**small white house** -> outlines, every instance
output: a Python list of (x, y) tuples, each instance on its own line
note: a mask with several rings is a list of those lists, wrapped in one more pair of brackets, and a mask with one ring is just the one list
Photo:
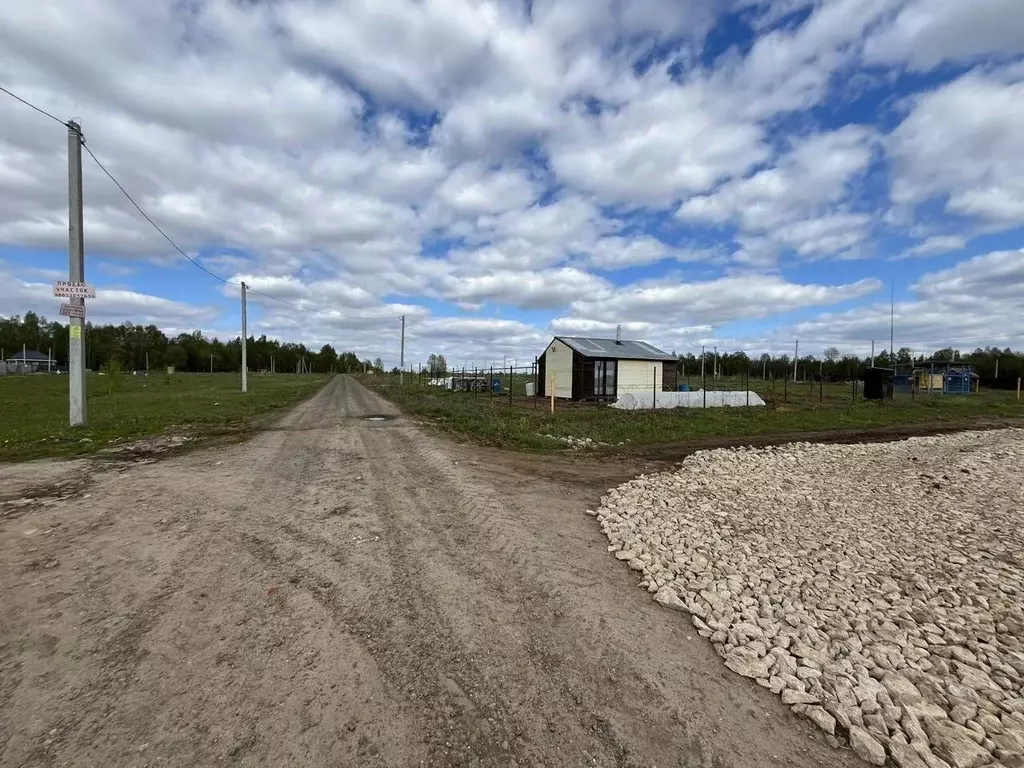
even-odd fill
[(46, 354), (33, 350), (20, 351), (5, 360), (7, 372), (12, 373), (17, 373), (49, 371), (56, 367), (56, 363)]
[(579, 401), (591, 400), (614, 401), (623, 395), (675, 390), (678, 383), (678, 359), (672, 355), (641, 341), (555, 336), (538, 360), (538, 395), (548, 396), (553, 375), (555, 397)]

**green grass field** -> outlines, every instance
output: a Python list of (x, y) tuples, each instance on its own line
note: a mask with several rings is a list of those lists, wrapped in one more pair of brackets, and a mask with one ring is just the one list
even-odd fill
[(323, 375), (249, 375), (247, 394), (240, 393), (240, 374), (182, 374), (141, 376), (89, 374), (87, 385), (88, 427), (72, 429), (69, 425), (67, 376), (45, 375), (11, 375), (0, 378), (0, 462), (52, 456), (71, 456), (100, 450), (118, 438), (131, 439), (171, 431), (194, 435), (217, 433), (243, 433), (259, 425), (263, 417), (291, 406), (314, 393), (331, 377)]
[[(853, 431), (906, 427), (912, 424), (939, 429), (964, 428), (996, 422), (1024, 423), (1024, 401), (1017, 401), (1015, 392), (985, 391), (967, 396), (917, 395), (900, 394), (891, 402), (854, 401), (852, 385), (794, 383), (750, 381), (750, 388), (764, 397), (768, 407), (746, 408), (671, 409), (652, 411), (621, 411), (607, 407), (570, 405), (557, 401), (555, 415), (549, 413), (547, 399), (535, 402), (519, 395), (511, 406), (507, 395), (492, 397), (487, 394), (453, 393), (437, 388), (418, 386), (416, 379), (407, 379), (405, 388), (399, 388), (396, 376), (377, 376), (363, 381), (407, 412), (456, 437), (488, 445), (537, 452), (565, 449), (565, 444), (543, 436), (587, 438), (608, 444), (611, 451), (621, 443), (630, 448), (709, 438), (750, 437), (836, 430)], [(744, 389), (739, 380), (720, 381), (717, 389)]]

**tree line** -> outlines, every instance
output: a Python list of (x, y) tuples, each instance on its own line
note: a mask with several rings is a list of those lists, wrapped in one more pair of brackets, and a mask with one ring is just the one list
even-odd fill
[[(946, 346), (927, 355), (917, 355), (908, 347), (899, 348), (891, 357), (888, 350), (880, 350), (874, 357), (873, 364), (877, 367), (889, 368), (896, 367), (904, 369), (933, 362), (955, 361), (970, 364), (984, 386), (1000, 388), (1015, 388), (1018, 377), (1024, 377), (1024, 355), (1009, 348), (1000, 349), (994, 346), (965, 351)], [(717, 356), (718, 376), (741, 376), (783, 378), (792, 378), (794, 359), (786, 354), (774, 356), (766, 353), (754, 358), (741, 351), (718, 351)], [(843, 355), (835, 346), (826, 349), (821, 357), (810, 354), (801, 356), (797, 362), (797, 372), (800, 379), (824, 377), (828, 380), (850, 380), (863, 374), (864, 369), (872, 364), (872, 359), (851, 354)], [(701, 376), (701, 361), (700, 354), (678, 354), (683, 373), (692, 377)], [(709, 379), (715, 374), (716, 354), (709, 349), (704, 357), (704, 372)]]
[[(159, 369), (169, 366), (181, 371), (204, 372), (229, 372), (241, 370), (241, 338), (223, 341), (216, 338), (206, 339), (200, 331), (169, 337), (155, 325), (137, 325), (129, 323), (101, 325), (86, 323), (86, 367), (95, 371), (113, 365), (125, 370)], [(359, 359), (353, 352), (339, 352), (329, 343), (316, 350), (308, 348), (303, 344), (285, 343), (263, 336), (247, 338), (247, 362), (250, 370), (269, 370), (272, 362), (277, 372), (295, 372), (303, 359), (306, 369), (313, 373), (354, 372), (370, 369), (383, 370), (382, 360)], [(0, 346), (4, 360), (22, 352), (23, 347), (52, 355), (57, 366), (66, 366), (69, 344), (68, 325), (50, 320), (28, 311), (24, 316), (0, 317)]]

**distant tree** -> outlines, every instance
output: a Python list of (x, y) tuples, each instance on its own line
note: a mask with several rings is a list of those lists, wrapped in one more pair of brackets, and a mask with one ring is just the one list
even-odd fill
[(324, 344), (319, 352), (316, 356), (313, 364), (314, 368), (317, 372), (331, 372), (339, 361), (338, 355), (333, 347), (329, 344)]
[(898, 364), (909, 364), (913, 363), (913, 353), (911, 349), (907, 347), (901, 347), (896, 354)]
[(835, 346), (825, 349), (824, 354), (825, 360), (830, 363), (834, 362), (840, 358), (840, 351)]
[(165, 361), (169, 366), (173, 366), (179, 370), (184, 370), (188, 361), (188, 354), (184, 347), (177, 344), (172, 344), (167, 347), (164, 356)]
[(447, 372), (447, 361), (445, 356), (441, 354), (430, 354), (428, 358), (428, 362), (427, 364), (429, 372), (432, 377), (444, 376)]
[(376, 357), (373, 363), (373, 368), (379, 372), (383, 373), (384, 367), (381, 357)]

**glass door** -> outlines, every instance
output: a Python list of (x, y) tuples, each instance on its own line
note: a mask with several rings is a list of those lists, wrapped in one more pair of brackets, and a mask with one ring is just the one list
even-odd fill
[(601, 399), (614, 398), (616, 395), (617, 361), (613, 360), (596, 360), (594, 366), (594, 393), (597, 398)]

